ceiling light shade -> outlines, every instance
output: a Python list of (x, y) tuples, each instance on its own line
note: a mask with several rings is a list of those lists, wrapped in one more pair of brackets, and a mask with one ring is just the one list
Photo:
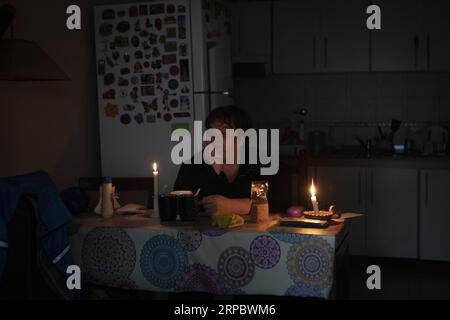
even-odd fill
[(64, 80), (68, 80), (69, 78), (59, 66), (34, 42), (32, 41), (13, 39), (0, 39), (0, 81), (41, 81)]

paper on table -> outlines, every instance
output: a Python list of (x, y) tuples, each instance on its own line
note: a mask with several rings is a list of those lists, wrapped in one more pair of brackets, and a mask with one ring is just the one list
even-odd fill
[(118, 214), (126, 214), (141, 213), (145, 213), (150, 212), (150, 210), (144, 206), (142, 205), (131, 203), (129, 204), (127, 204), (119, 208), (115, 211)]

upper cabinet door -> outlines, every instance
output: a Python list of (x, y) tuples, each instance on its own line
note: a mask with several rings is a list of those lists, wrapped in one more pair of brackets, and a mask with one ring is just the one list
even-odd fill
[(238, 2), (231, 4), (232, 16), (231, 22), (232, 32), (233, 60), (238, 61), (242, 60), (251, 61), (253, 57), (257, 61), (259, 57), (269, 57), (271, 52), (271, 7), (269, 1), (259, 1), (257, 2)]
[(450, 70), (450, 0), (429, 0), (422, 2), (424, 15), (423, 28), (423, 38), (424, 40), (422, 65), (423, 69), (430, 70)]
[(273, 28), (274, 32), (273, 37), (273, 69), (274, 73), (301, 73), (316, 72), (320, 71), (318, 51), (320, 26), (320, 1), (314, 0), (295, 1), (293, 0), (283, 0), (273, 2)]
[(366, 23), (367, 16), (366, 11), (368, 4), (367, 0), (322, 0), (322, 36), (321, 41), (322, 69), (325, 72), (352, 72), (369, 71), (370, 59), (369, 48), (370, 38)]
[(420, 69), (420, 49), (427, 44), (420, 36), (420, 16), (419, 14), (420, 4), (419, 0), (377, 0), (372, 3), (379, 5), (381, 12), (381, 30), (372, 30), (372, 71), (414, 71)]

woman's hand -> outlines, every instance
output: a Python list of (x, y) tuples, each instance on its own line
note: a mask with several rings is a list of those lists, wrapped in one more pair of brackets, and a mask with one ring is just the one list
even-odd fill
[(232, 213), (232, 206), (230, 203), (232, 200), (223, 196), (219, 195), (211, 195), (201, 199), (203, 200), (199, 203), (203, 204), (206, 213), (210, 215), (216, 213), (216, 212), (227, 213)]
[(218, 212), (223, 213), (233, 213), (241, 215), (249, 214), (251, 202), (250, 199), (245, 198), (239, 199), (232, 199), (219, 195), (211, 195), (206, 197), (201, 200), (200, 204), (202, 204), (207, 214), (211, 215)]

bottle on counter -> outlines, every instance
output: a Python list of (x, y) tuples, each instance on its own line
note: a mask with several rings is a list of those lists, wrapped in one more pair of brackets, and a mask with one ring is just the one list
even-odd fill
[(112, 177), (108, 176), (106, 176), (102, 178), (102, 184), (101, 205), (101, 213), (104, 218), (109, 218), (113, 216), (114, 211), (113, 200), (113, 196)]
[(250, 214), (252, 222), (263, 222), (269, 220), (269, 205), (267, 196), (268, 188), (268, 181), (252, 181), (251, 190), (251, 207)]

